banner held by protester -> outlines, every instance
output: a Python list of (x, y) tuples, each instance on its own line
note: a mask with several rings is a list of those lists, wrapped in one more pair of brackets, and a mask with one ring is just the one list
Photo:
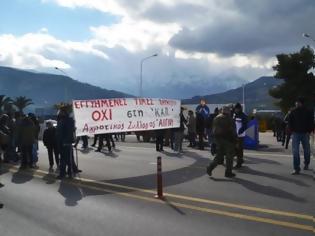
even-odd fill
[(76, 125), (76, 134), (77, 136), (112, 133), (136, 131), (155, 130), (161, 129), (176, 128), (180, 126), (180, 109), (181, 103), (179, 100), (163, 99), (139, 98), (120, 98), (116, 99), (107, 99), (85, 100), (73, 100), (73, 108)]

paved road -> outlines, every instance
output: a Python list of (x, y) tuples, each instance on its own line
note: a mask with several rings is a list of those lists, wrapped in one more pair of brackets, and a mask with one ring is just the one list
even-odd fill
[(268, 148), (246, 152), (246, 166), (237, 172), (237, 178), (231, 180), (224, 178), (224, 167), (218, 167), (210, 179), (204, 172), (210, 158), (209, 152), (187, 149), (184, 155), (179, 156), (166, 149), (162, 157), (166, 201), (154, 200), (156, 172), (156, 160), (157, 154), (154, 150), (154, 145), (135, 142), (134, 138), (129, 138), (126, 143), (119, 143), (114, 153), (95, 153), (92, 149), (85, 152), (79, 151), (79, 164), (83, 172), (76, 180), (55, 181), (53, 173), (48, 173), (48, 162), (45, 148), (40, 147), (40, 169), (32, 172), (20, 172), (16, 166), (2, 166), (1, 182), (6, 185), (0, 190), (0, 200), (6, 205), (0, 212), (0, 236), (91, 235), (286, 235), (314, 235), (315, 189), (311, 171), (305, 171), (301, 176), (290, 176), (292, 160), (290, 153), (275, 143), (270, 134), (263, 134), (261, 140)]

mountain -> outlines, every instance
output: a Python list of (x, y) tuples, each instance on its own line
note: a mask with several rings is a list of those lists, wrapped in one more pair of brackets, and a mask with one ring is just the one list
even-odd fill
[[(273, 104), (276, 100), (271, 97), (268, 92), (271, 87), (281, 84), (281, 81), (276, 79), (273, 77), (262, 77), (258, 79), (245, 85), (245, 97), (246, 111), (249, 112), (256, 108), (257, 109), (279, 109)], [(223, 104), (234, 103), (238, 102), (242, 103), (243, 97), (243, 86), (238, 88), (234, 89), (226, 91), (226, 92), (209, 95), (203, 96), (196, 96), (190, 99), (186, 99), (182, 100), (182, 104), (198, 104), (201, 98), (205, 98), (209, 104)]]
[(73, 99), (113, 98), (128, 97), (134, 97), (131, 95), (112, 90), (109, 90), (94, 86), (74, 80), (67, 76), (33, 72), (6, 67), (0, 67), (0, 94), (2, 94), (13, 98), (19, 96), (25, 96), (32, 99), (34, 103), (37, 107), (42, 106), (48, 106)]

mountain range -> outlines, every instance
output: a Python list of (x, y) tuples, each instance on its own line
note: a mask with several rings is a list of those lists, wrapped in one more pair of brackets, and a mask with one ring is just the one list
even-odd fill
[[(13, 98), (19, 96), (25, 96), (32, 99), (36, 107), (47, 107), (60, 102), (69, 101), (73, 99), (86, 99), (109, 98), (132, 97), (134, 96), (132, 95), (113, 90), (109, 90), (74, 80), (67, 76), (27, 71), (13, 68), (0, 66), (0, 94), (2, 94)], [(280, 84), (282, 82), (272, 77), (262, 77), (245, 85), (245, 99), (247, 111), (251, 111), (253, 108), (262, 109), (277, 109), (274, 105), (275, 100), (269, 96), (268, 91), (271, 88)], [(242, 102), (243, 92), (243, 88), (239, 87), (222, 93), (202, 96), (196, 96), (189, 99), (183, 99), (182, 104), (197, 104), (202, 97), (206, 99), (208, 103), (219, 104)]]
[[(250, 112), (254, 109), (260, 110), (273, 109), (279, 109), (273, 104), (277, 101), (269, 95), (269, 90), (274, 86), (276, 86), (282, 83), (281, 80), (276, 79), (273, 77), (260, 77), (260, 78), (252, 82), (245, 84), (244, 87), (245, 97), (246, 111)], [(225, 92), (216, 94), (201, 96), (196, 96), (192, 98), (182, 100), (182, 104), (198, 104), (201, 98), (205, 98), (209, 104), (223, 104), (238, 103), (236, 102), (243, 103), (243, 86), (235, 89), (232, 89)]]
[(7, 67), (0, 67), (0, 94), (2, 94), (10, 97), (25, 96), (32, 99), (36, 106), (47, 106), (66, 101), (69, 101), (73, 99), (86, 99), (132, 97), (131, 95), (116, 91), (104, 89), (99, 87), (77, 81), (67, 76), (33, 72)]

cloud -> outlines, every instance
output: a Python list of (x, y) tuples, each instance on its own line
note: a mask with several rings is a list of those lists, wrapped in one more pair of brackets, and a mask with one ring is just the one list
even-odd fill
[(139, 78), (139, 68), (141, 59), (154, 53), (159, 53), (158, 57), (145, 62), (143, 73), (145, 96), (182, 98), (196, 95), (213, 93), (236, 87), (246, 81), (250, 81), (264, 75), (273, 75), (272, 67), (275, 62), (275, 54), (281, 52), (289, 52), (297, 50), (306, 43), (300, 35), (305, 32), (315, 35), (315, 30), (310, 20), (315, 12), (315, 2), (311, 0), (280, 0), (276, 1), (244, 0), (142, 0), (135, 1), (122, 0), (42, 0), (43, 5), (49, 3), (76, 10), (87, 8), (117, 16), (119, 20), (112, 25), (90, 25), (90, 37), (83, 41), (73, 41), (61, 40), (50, 34), (49, 29), (43, 28), (36, 32), (17, 36), (6, 34), (0, 35), (0, 60), (3, 64), (23, 68), (42, 70), (52, 73), (55, 66), (66, 70), (73, 78), (100, 86), (133, 94), (138, 94)]
[(187, 51), (198, 52), (207, 52), (216, 53), (225, 56), (229, 56), (237, 54), (261, 54), (269, 57), (281, 52), (300, 48), (303, 41), (301, 36), (303, 32), (309, 32), (315, 35), (315, 30), (310, 23), (310, 19), (312, 19), (315, 11), (315, 2), (307, 0), (265, 1), (244, 1), (243, 0), (233, 2), (225, 7), (235, 14), (219, 14), (215, 15), (216, 19), (210, 16), (207, 22), (194, 28), (185, 27), (169, 41), (172, 47)]
[(104, 53), (98, 50), (94, 49), (92, 45), (88, 42), (81, 42), (61, 41), (48, 34), (48, 30), (43, 31), (42, 29), (36, 33), (29, 33), (18, 37), (8, 34), (0, 35), (1, 60), (3, 64), (27, 69), (31, 69), (57, 67), (65, 69), (70, 69), (70, 64), (66, 63), (67, 57), (71, 57), (71, 52), (77, 52), (94, 55), (103, 59), (108, 59), (108, 56)]

